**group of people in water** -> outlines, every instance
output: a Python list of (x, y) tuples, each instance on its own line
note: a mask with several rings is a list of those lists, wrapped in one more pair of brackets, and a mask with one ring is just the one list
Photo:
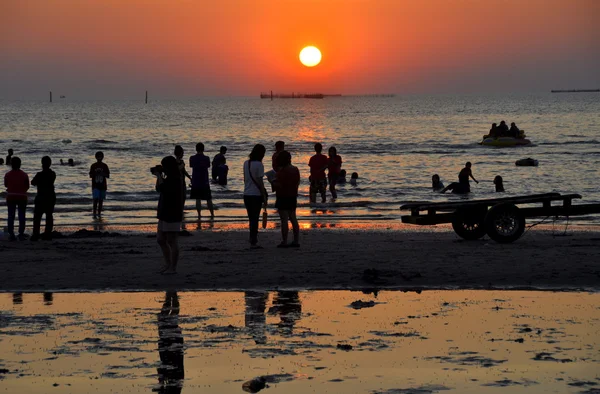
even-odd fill
[(511, 122), (510, 129), (504, 120), (502, 120), (499, 125), (493, 123), (490, 130), (488, 135), (484, 136), (484, 138), (497, 138), (504, 137), (521, 138), (521, 139), (525, 137), (523, 131), (518, 128), (514, 122)]
[[(472, 171), (472, 162), (466, 162), (465, 166), (459, 173), (458, 178), (458, 182), (454, 182), (445, 187), (437, 173), (432, 176), (432, 188), (434, 192), (444, 193), (449, 190), (455, 194), (466, 194), (471, 192), (469, 179), (473, 179), (478, 185), (479, 181), (474, 178)], [(496, 192), (504, 192), (503, 178), (498, 174), (493, 181)]]

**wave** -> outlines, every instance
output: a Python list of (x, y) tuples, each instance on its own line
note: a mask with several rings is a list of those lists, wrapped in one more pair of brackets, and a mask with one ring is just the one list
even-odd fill
[(595, 140), (582, 140), (574, 141), (554, 142), (543, 142), (537, 144), (539, 145), (593, 145), (600, 144), (600, 142), (599, 141), (594, 139)]

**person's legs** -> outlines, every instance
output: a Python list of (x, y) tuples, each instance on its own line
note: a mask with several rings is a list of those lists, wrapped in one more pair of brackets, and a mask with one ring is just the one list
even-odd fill
[(319, 191), (322, 199), (322, 203), (326, 203), (326, 181), (324, 180), (320, 181), (319, 182)]
[(26, 201), (22, 201), (17, 204), (18, 213), (19, 221), (19, 236), (23, 236), (24, 234), (26, 223), (26, 207), (27, 203)]
[(7, 228), (9, 235), (10, 233), (11, 238), (14, 237), (14, 224), (16, 209), (16, 203), (7, 201), (8, 218), (7, 219)]
[(250, 240), (251, 245), (256, 245), (258, 241), (258, 229), (260, 212), (262, 204), (262, 197), (258, 196), (244, 196), (244, 201), (248, 216), (249, 220)]
[(35, 242), (38, 238), (39, 240), (40, 232), (41, 220), (43, 213), (42, 203), (40, 202), (36, 199), (34, 207), (33, 226), (33, 230), (31, 240)]
[(175, 273), (178, 262), (180, 252), (178, 242), (178, 232), (166, 232), (166, 241), (170, 248), (170, 262), (171, 260), (170, 267), (164, 272), (169, 273)]
[(310, 202), (315, 204), (316, 200), (317, 186), (314, 180), (310, 182), (309, 190)]
[(292, 245), (298, 245), (299, 243), (299, 224), (296, 215), (296, 209), (289, 211), (289, 218), (292, 224), (293, 233), (293, 237), (294, 239)]
[(208, 199), (207, 201), (207, 205), (211, 215), (211, 218), (214, 218), (214, 209), (212, 199)]
[(157, 242), (161, 248), (163, 255), (165, 263), (159, 272), (163, 272), (171, 266), (171, 247), (167, 241), (167, 237), (166, 233), (159, 228), (157, 232)]
[(55, 205), (55, 201), (51, 201), (45, 209), (46, 220), (45, 227), (45, 231), (43, 237), (45, 239), (51, 239), (53, 228), (53, 214)]
[(94, 198), (93, 201), (93, 218), (96, 218), (97, 216), (98, 199), (96, 198)]
[(282, 244), (287, 244), (288, 235), (289, 231), (288, 224), (289, 215), (289, 211), (280, 209), (278, 211), (279, 213), (281, 224)]
[(336, 175), (329, 177), (329, 182), (330, 190), (333, 199), (337, 199), (337, 194), (335, 186), (336, 186)]
[(98, 217), (101, 217), (103, 208), (103, 198), (102, 196), (99, 200), (98, 198), (98, 209), (97, 213)]
[(201, 218), (201, 199), (197, 198), (199, 199), (196, 199), (196, 208), (199, 221)]

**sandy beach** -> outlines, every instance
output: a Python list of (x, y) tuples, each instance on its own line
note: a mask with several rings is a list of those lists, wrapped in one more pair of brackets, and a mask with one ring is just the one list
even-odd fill
[(273, 230), (261, 234), (260, 242), (264, 249), (249, 250), (246, 231), (209, 232), (203, 231), (180, 237), (181, 257), (177, 274), (169, 276), (156, 273), (162, 261), (159, 248), (152, 234), (126, 235), (97, 238), (67, 238), (46, 242), (0, 242), (1, 260), (0, 291), (87, 291), (110, 290), (133, 291), (145, 290), (278, 289), (369, 289), (486, 288), (557, 289), (566, 290), (587, 289), (597, 291), (600, 287), (600, 271), (599, 260), (600, 232), (571, 231), (564, 236), (557, 236), (546, 230), (532, 230), (517, 242), (507, 245), (498, 244), (488, 239), (472, 242), (463, 241), (451, 231), (427, 232), (387, 230), (368, 231), (316, 229), (303, 232), (300, 249), (278, 249), (279, 231)]

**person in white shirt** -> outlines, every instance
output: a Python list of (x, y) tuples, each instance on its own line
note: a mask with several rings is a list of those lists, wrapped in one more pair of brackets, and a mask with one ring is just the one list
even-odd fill
[(264, 167), (262, 161), (266, 153), (266, 149), (262, 144), (258, 144), (253, 147), (248, 160), (244, 162), (244, 204), (248, 213), (250, 234), (250, 241), (251, 247), (258, 247), (258, 231), (260, 212), (262, 207), (266, 207), (268, 195), (263, 183), (264, 171)]

